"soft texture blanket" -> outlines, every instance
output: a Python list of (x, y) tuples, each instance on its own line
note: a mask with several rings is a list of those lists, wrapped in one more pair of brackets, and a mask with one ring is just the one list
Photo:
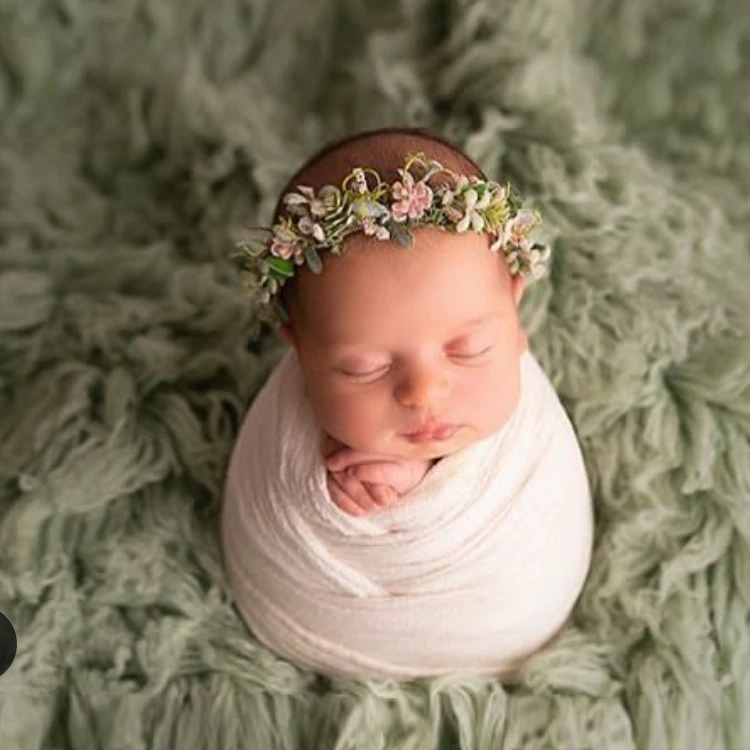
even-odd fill
[(364, 519), (349, 516), (334, 505), (326, 488), (326, 470), (320, 454), (320, 433), (305, 395), (297, 354), (291, 349), (256, 399), (244, 423), (230, 463), (222, 521), (224, 557), (240, 610), (254, 633), (275, 651), (324, 673), (352, 677), (426, 677), (455, 671), (507, 675), (561, 629), (580, 593), (590, 562), (593, 528), (591, 500), (582, 456), (572, 427), (548, 379), (529, 350), (520, 358), (521, 392), (515, 413), (498, 433), (441, 460), (399, 504)]
[[(44, 749), (321, 750), (746, 750), (750, 745), (750, 298), (750, 115), (748, 101), (750, 16), (745, 0), (351, 0), (120, 0), (3, 0), (0, 11), (0, 606), (19, 633), (19, 657), (0, 681), (0, 748)], [(596, 532), (592, 567), (569, 629), (510, 682), (453, 675), (413, 682), (321, 680), (250, 639), (227, 584), (215, 531), (230, 454), (246, 410), (282, 354), (277, 341), (257, 340), (254, 315), (225, 259), (234, 224), (267, 222), (277, 192), (298, 165), (327, 139), (374, 125), (427, 124), (462, 143), (485, 168), (539, 201), (554, 248), (550, 278), (532, 287), (521, 308), (535, 355), (560, 395), (581, 441), (595, 504)]]

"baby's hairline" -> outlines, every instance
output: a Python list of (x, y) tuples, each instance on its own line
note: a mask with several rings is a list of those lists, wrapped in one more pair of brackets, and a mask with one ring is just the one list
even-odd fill
[(390, 127), (359, 132), (328, 143), (310, 157), (292, 176), (281, 191), (274, 210), (272, 223), (276, 224), (285, 214), (284, 196), (299, 184), (309, 185), (318, 191), (324, 184), (339, 184), (355, 167), (369, 167), (376, 170), (384, 181), (393, 182), (397, 177), (397, 169), (402, 166), (407, 154), (422, 151), (459, 175), (476, 176), (484, 180), (488, 179), (481, 167), (458, 146), (443, 136), (426, 128)]

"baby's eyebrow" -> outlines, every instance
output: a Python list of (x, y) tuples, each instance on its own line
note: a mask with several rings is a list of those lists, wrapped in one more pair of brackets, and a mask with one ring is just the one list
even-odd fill
[[(457, 334), (451, 337), (447, 343), (451, 343), (464, 335), (468, 331), (496, 319), (501, 317), (496, 313), (474, 318), (464, 322), (457, 330)], [(349, 344), (345, 342), (334, 342), (327, 347), (333, 354), (356, 348), (360, 348), (361, 344), (355, 343)]]
[(499, 316), (496, 314), (488, 314), (490, 315), (481, 316), (465, 322), (460, 328), (461, 332), (462, 331), (469, 328), (476, 327), (479, 325), (494, 319)]

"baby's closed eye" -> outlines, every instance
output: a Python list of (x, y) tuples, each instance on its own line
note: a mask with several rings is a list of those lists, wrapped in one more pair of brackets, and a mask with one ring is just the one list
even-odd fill
[[(389, 371), (393, 365), (385, 364), (374, 368), (367, 369), (359, 368), (343, 369), (340, 368), (336, 371), (350, 378), (367, 378), (382, 375)], [(454, 353), (449, 354), (450, 358), (461, 360), (473, 360), (478, 359), (490, 353), (494, 346), (490, 345), (477, 351), (473, 351)]]

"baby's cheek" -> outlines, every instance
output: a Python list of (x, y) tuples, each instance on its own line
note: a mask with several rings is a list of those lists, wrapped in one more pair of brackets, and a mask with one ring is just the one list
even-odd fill
[(512, 412), (518, 399), (519, 379), (516, 365), (510, 361), (479, 371), (463, 385), (460, 399), (461, 403), (456, 405), (457, 411), (456, 418), (465, 417), (466, 421), (480, 430), (484, 428), (488, 433), (492, 432), (504, 423)]
[(311, 400), (317, 421), (322, 428), (345, 444), (358, 450), (373, 451), (373, 443), (383, 431), (384, 411), (382, 394), (361, 392), (343, 392), (342, 389), (328, 386), (321, 388)]
[(520, 394), (520, 362), (512, 362), (507, 365), (499, 375), (497, 381), (489, 387), (492, 391), (492, 412), (499, 423), (504, 423), (516, 409)]

